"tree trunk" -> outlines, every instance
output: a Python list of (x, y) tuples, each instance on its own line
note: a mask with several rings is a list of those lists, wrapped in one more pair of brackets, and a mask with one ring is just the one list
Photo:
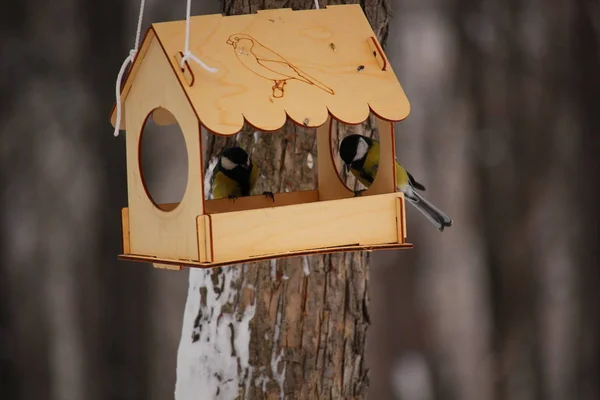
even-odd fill
[[(364, 355), (368, 317), (368, 253), (347, 253), (342, 254), (307, 256), (206, 270), (191, 269), (188, 296), (178, 357), (176, 398), (180, 400), (195, 398), (336, 398), (365, 398), (369, 380)], [(256, 194), (266, 190), (280, 192), (313, 189), (316, 185), (316, 153), (315, 130), (302, 128), (289, 122), (277, 133), (255, 133), (249, 128), (232, 138), (209, 136), (206, 147), (209, 161), (225, 147), (236, 144), (246, 149), (261, 169), (263, 176), (257, 185)], [(296, 9), (314, 8), (314, 1), (306, 0), (291, 2), (226, 0), (224, 6), (226, 15), (253, 13), (259, 9), (289, 7)], [(390, 10), (387, 1), (372, 0), (363, 4), (373, 29), (385, 43)], [(374, 124), (370, 120), (352, 129), (367, 135), (372, 135)]]

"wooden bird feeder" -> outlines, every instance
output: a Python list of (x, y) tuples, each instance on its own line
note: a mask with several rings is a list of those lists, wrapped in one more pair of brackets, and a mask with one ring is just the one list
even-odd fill
[[(195, 16), (190, 19), (190, 48), (197, 57), (218, 72), (210, 72), (191, 60), (180, 68), (186, 21), (154, 23), (147, 31), (121, 91), (122, 115), (121, 128), (126, 130), (128, 207), (122, 209), (123, 249), (120, 259), (152, 263), (157, 267), (178, 269), (182, 266), (207, 267), (318, 253), (407, 248), (404, 197), (395, 188), (394, 122), (406, 119), (410, 108), (407, 98), (362, 10), (359, 5), (336, 5), (325, 8), (297, 11), (289, 9), (265, 10), (249, 15), (228, 16), (216, 15)], [(201, 125), (216, 135), (234, 135), (241, 130), (245, 121), (260, 131), (276, 131), (284, 125), (287, 117), (299, 124), (317, 129), (318, 161), (318, 186), (316, 190), (275, 194), (275, 202), (261, 195), (238, 198), (234, 203), (228, 199), (205, 200)], [(144, 125), (149, 116), (159, 125), (178, 123), (184, 135), (188, 157), (188, 183), (181, 203), (156, 205), (147, 194), (140, 168), (140, 140)], [(381, 145), (380, 164), (376, 180), (362, 196), (355, 197), (339, 178), (332, 156), (331, 133), (333, 119), (349, 124), (360, 124), (372, 113), (376, 114)], [(116, 111), (113, 106), (111, 121), (115, 126)]]

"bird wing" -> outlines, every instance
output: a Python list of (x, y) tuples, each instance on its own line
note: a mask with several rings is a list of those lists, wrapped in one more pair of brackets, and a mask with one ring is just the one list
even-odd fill
[(378, 170), (379, 163), (380, 159), (380, 145), (378, 141), (373, 141), (367, 153), (365, 161), (362, 168), (363, 172), (362, 175), (364, 175), (365, 179), (369, 179), (370, 176), (370, 183), (372, 183), (376, 177)]
[(407, 171), (405, 172), (407, 173), (410, 185), (417, 189), (424, 191), (427, 189), (421, 184), (422, 183), (417, 182), (411, 174)]
[(369, 187), (374, 181), (376, 177), (378, 171), (379, 159), (379, 142), (373, 141), (371, 146), (368, 151), (364, 162), (360, 170), (354, 168), (350, 168), (352, 173), (364, 186)]
[(213, 199), (217, 199), (226, 198), (229, 196), (236, 196), (238, 197), (242, 195), (240, 185), (234, 180), (225, 175), (221, 170), (216, 170), (212, 178), (212, 195)]
[(351, 168), (350, 170), (357, 180), (363, 184), (367, 188), (372, 184), (374, 180), (374, 176), (369, 173), (370, 172), (363, 170), (365, 169), (358, 170), (354, 168)]

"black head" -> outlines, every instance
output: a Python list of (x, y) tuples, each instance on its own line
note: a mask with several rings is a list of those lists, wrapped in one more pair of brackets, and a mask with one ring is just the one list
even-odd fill
[(249, 170), (252, 164), (250, 159), (246, 151), (239, 147), (229, 147), (222, 152), (219, 159), (219, 162), (222, 169), (227, 171), (231, 171), (237, 168), (241, 168), (247, 170)]
[(371, 138), (356, 134), (352, 134), (347, 136), (341, 141), (339, 153), (347, 168), (355, 162), (364, 162), (369, 148), (372, 142)]

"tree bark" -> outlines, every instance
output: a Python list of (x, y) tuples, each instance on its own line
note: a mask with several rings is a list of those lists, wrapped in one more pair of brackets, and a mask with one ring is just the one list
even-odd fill
[[(191, 398), (292, 398), (296, 399), (321, 398), (365, 398), (368, 385), (368, 374), (364, 354), (367, 328), (369, 324), (368, 305), (368, 288), (369, 256), (367, 252), (300, 257), (206, 270), (190, 269), (189, 290), (178, 357), (176, 398), (180, 400)], [(226, 138), (209, 135), (206, 147), (209, 161), (225, 147), (236, 144), (246, 149), (263, 172), (255, 190), (257, 194), (265, 190), (280, 192), (312, 189), (316, 187), (316, 153), (315, 130), (302, 128), (289, 122), (277, 133), (256, 133), (247, 128), (233, 138)], [(314, 8), (313, 0), (293, 1), (256, 1), (226, 0), (223, 10), (227, 15), (253, 13), (259, 9), (289, 7), (296, 9)], [(388, 1), (374, 0), (365, 2), (363, 7), (379, 39), (385, 42), (390, 11)], [(373, 120), (351, 128), (366, 135), (372, 135)], [(344, 126), (337, 129), (342, 133)]]

